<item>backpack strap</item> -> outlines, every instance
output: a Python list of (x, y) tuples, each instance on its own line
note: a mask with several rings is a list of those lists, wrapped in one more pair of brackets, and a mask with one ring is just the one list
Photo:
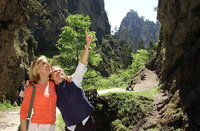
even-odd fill
[(28, 112), (27, 119), (30, 119), (30, 117), (32, 113), (33, 103), (35, 95), (36, 88), (32, 83), (31, 85), (33, 88), (31, 98)]

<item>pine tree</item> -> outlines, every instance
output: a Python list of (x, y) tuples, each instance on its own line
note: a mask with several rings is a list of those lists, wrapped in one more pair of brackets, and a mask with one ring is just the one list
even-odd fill
[(145, 46), (143, 40), (140, 38), (137, 44), (137, 50), (144, 49), (145, 49)]
[(151, 41), (153, 40), (149, 40), (149, 42), (147, 48), (149, 50), (154, 50), (155, 48), (155, 46), (153, 42)]

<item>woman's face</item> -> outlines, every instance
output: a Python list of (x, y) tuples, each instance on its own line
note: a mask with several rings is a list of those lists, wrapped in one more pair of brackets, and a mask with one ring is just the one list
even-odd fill
[(51, 67), (47, 60), (45, 59), (44, 58), (40, 64), (39, 68), (38, 69), (38, 74), (43, 75), (50, 75), (51, 71)]
[(53, 67), (52, 70), (51, 75), (51, 79), (55, 81), (55, 82), (59, 80), (63, 80), (65, 76), (63, 71), (64, 70), (59, 67)]

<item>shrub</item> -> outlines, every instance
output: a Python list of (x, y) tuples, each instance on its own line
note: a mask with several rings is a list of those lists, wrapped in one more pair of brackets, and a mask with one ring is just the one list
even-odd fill
[(4, 104), (5, 103), (0, 103), (0, 110), (9, 109), (16, 109), (21, 107), (18, 106), (15, 107), (11, 105), (10, 101), (8, 101), (8, 102)]
[(97, 126), (97, 130), (114, 130), (119, 129), (123, 131), (123, 130), (127, 130), (131, 125), (131, 123), (136, 122), (140, 119), (144, 117), (146, 113), (147, 112), (152, 110), (152, 100), (146, 97), (142, 96), (136, 96), (132, 93), (107, 93), (109, 94), (105, 94), (100, 102), (101, 106), (100, 107), (98, 103), (95, 107), (95, 115)]

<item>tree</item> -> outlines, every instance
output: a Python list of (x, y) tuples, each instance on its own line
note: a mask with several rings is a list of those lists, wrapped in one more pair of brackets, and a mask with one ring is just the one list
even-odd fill
[(154, 58), (156, 54), (156, 44), (154, 44), (150, 39), (147, 47), (147, 50), (150, 58)]
[(145, 46), (143, 40), (140, 38), (137, 44), (137, 50), (144, 49), (145, 49)]
[(153, 40), (149, 40), (149, 42), (147, 48), (149, 50), (155, 50), (155, 46), (153, 42), (151, 41)]
[(150, 60), (151, 59), (147, 50), (141, 49), (136, 51), (138, 52), (136, 53), (132, 53), (132, 55), (133, 61), (131, 66), (135, 73), (139, 71), (144, 65), (144, 64)]
[(90, 64), (95, 65), (97, 66), (101, 59), (100, 55), (96, 53), (96, 45), (95, 41), (97, 40), (96, 36), (96, 32), (93, 31), (89, 31), (89, 28), (91, 24), (89, 16), (84, 17), (83, 15), (77, 15), (71, 15), (67, 17), (66, 22), (67, 26), (65, 26), (61, 29), (63, 30), (61, 34), (57, 44), (56, 45), (59, 50), (60, 54), (56, 59), (56, 60), (62, 67), (63, 68), (70, 73), (74, 72), (75, 69), (77, 65), (82, 54), (83, 49), (84, 51), (86, 41), (85, 36), (85, 32), (86, 28), (88, 30), (88, 34), (92, 34), (94, 36), (93, 41), (91, 44), (90, 53), (90, 55), (88, 61)]

